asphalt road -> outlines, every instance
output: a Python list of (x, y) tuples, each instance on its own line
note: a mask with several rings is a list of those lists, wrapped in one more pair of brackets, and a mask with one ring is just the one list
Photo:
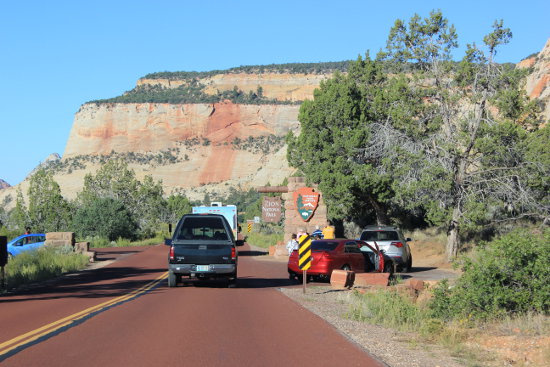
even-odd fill
[(166, 267), (167, 247), (160, 245), (155, 247), (101, 250), (100, 260), (113, 262), (106, 266), (60, 278), (15, 294), (0, 297), (0, 361), (2, 366), (80, 366), (255, 366), (383, 366), (324, 321), (277, 291), (279, 287), (299, 286), (288, 280), (285, 262), (257, 260), (250, 248), (241, 248), (239, 260), (239, 281), (237, 289), (228, 289), (223, 282), (199, 283), (184, 287), (168, 288), (166, 282)]

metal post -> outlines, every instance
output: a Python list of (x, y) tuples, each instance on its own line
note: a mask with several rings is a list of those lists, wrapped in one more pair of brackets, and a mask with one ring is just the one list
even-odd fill
[(303, 292), (305, 295), (306, 291), (307, 275), (307, 270), (303, 270)]
[(7, 263), (8, 259), (7, 244), (7, 237), (5, 236), (0, 236), (0, 268), (1, 268), (0, 272), (1, 278), (0, 289), (4, 289), (7, 287), (5, 279), (5, 270), (4, 268)]

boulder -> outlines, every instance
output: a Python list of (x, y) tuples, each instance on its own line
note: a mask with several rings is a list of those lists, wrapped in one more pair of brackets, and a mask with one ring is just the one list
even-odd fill
[(353, 271), (339, 270), (333, 270), (331, 274), (330, 283), (332, 288), (337, 289), (341, 289), (350, 288), (354, 285), (355, 274)]
[(354, 285), (357, 287), (380, 286), (386, 287), (389, 283), (389, 279), (390, 273), (356, 273), (355, 276), (355, 280)]

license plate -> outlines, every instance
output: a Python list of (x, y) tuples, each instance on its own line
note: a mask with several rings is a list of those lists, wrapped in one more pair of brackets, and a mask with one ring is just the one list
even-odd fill
[(196, 271), (209, 271), (209, 265), (197, 265), (196, 267)]

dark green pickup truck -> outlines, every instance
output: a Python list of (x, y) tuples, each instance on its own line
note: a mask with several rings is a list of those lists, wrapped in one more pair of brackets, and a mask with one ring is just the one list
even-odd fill
[(236, 241), (230, 226), (226, 219), (221, 215), (215, 214), (187, 214), (182, 217), (178, 224), (171, 240), (166, 240), (166, 245), (170, 246), (168, 261), (168, 286), (173, 287), (182, 282), (184, 277), (191, 279), (212, 279), (223, 278), (227, 279), (229, 287), (235, 287), (237, 278), (238, 252), (236, 246), (242, 245), (241, 241)]

